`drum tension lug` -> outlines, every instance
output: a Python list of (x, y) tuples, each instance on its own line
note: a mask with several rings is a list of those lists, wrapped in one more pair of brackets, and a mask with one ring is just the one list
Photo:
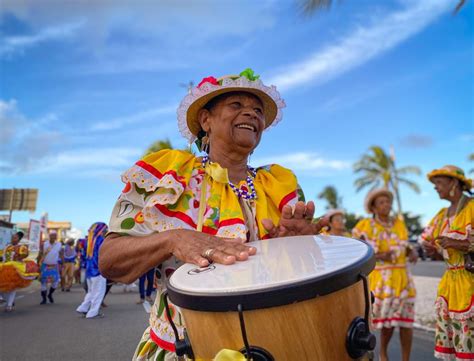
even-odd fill
[(369, 294), (367, 278), (364, 274), (359, 275), (363, 282), (365, 298), (365, 318), (357, 317), (352, 321), (347, 332), (346, 343), (346, 348), (349, 355), (355, 359), (362, 357), (366, 352), (374, 350), (376, 343), (376, 337), (370, 332), (369, 325), (369, 318), (370, 304), (373, 303)]
[(172, 319), (170, 309), (168, 303), (168, 294), (165, 290), (162, 295), (163, 295), (163, 299), (165, 307), (166, 314), (174, 333), (175, 337), (175, 351), (177, 356), (186, 356), (194, 361), (194, 356), (191, 344), (187, 334), (186, 329), (184, 329), (184, 339), (180, 339), (178, 331)]

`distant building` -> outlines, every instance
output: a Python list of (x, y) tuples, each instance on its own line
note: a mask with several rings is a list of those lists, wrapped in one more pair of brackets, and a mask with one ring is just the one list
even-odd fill
[[(65, 241), (67, 237), (67, 232), (71, 230), (72, 225), (71, 222), (65, 221), (48, 221), (47, 226), (48, 233), (53, 232), (57, 233), (58, 241)], [(28, 236), (29, 223), (24, 222), (16, 223), (16, 228), (24, 232), (26, 237)], [(46, 239), (45, 235), (42, 235), (42, 240)]]

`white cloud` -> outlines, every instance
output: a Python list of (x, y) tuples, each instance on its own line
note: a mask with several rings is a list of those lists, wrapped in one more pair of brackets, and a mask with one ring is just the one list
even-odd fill
[(474, 142), (474, 133), (471, 134), (467, 133), (468, 134), (463, 134), (459, 137), (460, 139), (461, 140), (465, 142)]
[(30, 35), (10, 36), (3, 36), (0, 42), (0, 56), (10, 55), (16, 52), (21, 52), (28, 48), (45, 42), (68, 39), (74, 35), (78, 30), (84, 26), (85, 21), (78, 21), (80, 22), (69, 23), (56, 26), (47, 27), (39, 31), (38, 33)]
[(64, 151), (55, 155), (44, 158), (41, 162), (41, 166), (36, 168), (34, 173), (54, 173), (75, 171), (79, 175), (86, 175), (90, 172), (94, 174), (97, 172), (107, 172), (111, 170), (124, 169), (132, 165), (143, 153), (143, 149), (128, 147), (108, 147), (100, 148), (96, 147), (94, 148), (84, 148)]
[(37, 162), (51, 153), (54, 147), (61, 139), (59, 132), (50, 130), (45, 126), (56, 120), (56, 115), (51, 113), (35, 120), (28, 119), (18, 108), (16, 100), (5, 101), (0, 99), (0, 154), (2, 154), (2, 161), (0, 164), (0, 172), (11, 173), (23, 172), (36, 166)]
[(91, 128), (92, 131), (106, 131), (123, 128), (124, 126), (155, 119), (163, 115), (167, 115), (176, 113), (177, 105), (172, 106), (167, 106), (154, 108), (139, 112), (138, 113), (105, 121), (98, 122), (94, 124)]
[(334, 44), (316, 52), (307, 59), (286, 66), (269, 79), (269, 83), (274, 84), (283, 89), (289, 89), (300, 85), (320, 83), (332, 78), (353, 68), (365, 63), (375, 57), (393, 48), (405, 40), (419, 32), (438, 18), (442, 14), (452, 9), (453, 4), (452, 0), (418, 0), (406, 2), (406, 8), (394, 12), (384, 17), (378, 16), (370, 25), (360, 26), (351, 33)]
[(255, 159), (252, 159), (252, 164), (258, 165), (273, 164), (279, 164), (294, 171), (305, 171), (328, 170), (340, 171), (348, 169), (351, 167), (351, 163), (347, 161), (327, 159), (314, 152), (296, 152), (298, 153), (293, 153), (277, 155)]

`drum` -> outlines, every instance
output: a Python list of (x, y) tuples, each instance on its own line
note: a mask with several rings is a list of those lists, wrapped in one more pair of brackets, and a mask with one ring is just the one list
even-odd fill
[(330, 236), (297, 236), (258, 241), (247, 244), (257, 248), (257, 254), (247, 261), (229, 265), (212, 264), (204, 269), (187, 263), (175, 271), (168, 283), (168, 298), (181, 309), (186, 327), (186, 339), (177, 341), (176, 347), (177, 353), (185, 353), (192, 358), (210, 360), (222, 349), (240, 350), (243, 354), (255, 361), (264, 360), (281, 360), (341, 361), (359, 358), (375, 347), (375, 338), (369, 331), (370, 296), (366, 277), (375, 266), (375, 257), (372, 248), (364, 242), (349, 238)]

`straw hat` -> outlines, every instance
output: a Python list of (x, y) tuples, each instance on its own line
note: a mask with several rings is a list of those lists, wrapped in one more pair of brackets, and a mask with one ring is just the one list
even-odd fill
[(366, 212), (370, 214), (373, 213), (372, 208), (373, 203), (378, 196), (385, 195), (389, 197), (392, 202), (393, 200), (393, 193), (389, 190), (386, 188), (377, 188), (379, 189), (374, 189), (369, 192), (366, 196), (365, 200), (364, 205)]
[(473, 186), (473, 180), (466, 177), (464, 171), (460, 168), (456, 166), (452, 165), (446, 165), (441, 168), (432, 170), (431, 172), (427, 174), (428, 179), (433, 182), (432, 178), (436, 176), (445, 176), (455, 178), (460, 180), (463, 184), (465, 190), (470, 190)]
[(265, 128), (278, 123), (282, 119), (282, 114), (281, 110), (286, 106), (275, 86), (265, 86), (259, 78), (249, 67), (238, 75), (229, 75), (217, 78), (211, 76), (205, 78), (199, 83), (197, 87), (191, 89), (189, 93), (181, 102), (177, 110), (178, 126), (181, 134), (191, 143), (196, 139), (201, 127), (198, 118), (198, 113), (212, 98), (225, 93), (236, 91), (244, 91), (253, 94), (259, 98), (263, 105), (266, 123)]
[(330, 219), (332, 217), (338, 214), (345, 216), (345, 211), (341, 209), (330, 209), (324, 216), (324, 218)]

